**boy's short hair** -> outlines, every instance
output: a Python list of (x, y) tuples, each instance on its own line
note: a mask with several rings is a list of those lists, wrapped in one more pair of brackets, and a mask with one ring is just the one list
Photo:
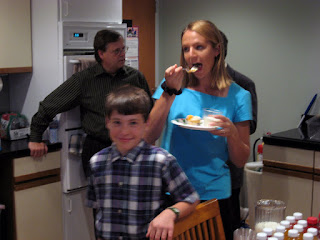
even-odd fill
[(105, 111), (106, 117), (110, 118), (112, 112), (115, 110), (119, 113), (125, 115), (142, 114), (146, 122), (147, 120), (152, 106), (150, 97), (148, 95), (144, 90), (135, 86), (129, 85), (125, 85), (116, 89), (109, 94), (106, 98), (105, 107)]

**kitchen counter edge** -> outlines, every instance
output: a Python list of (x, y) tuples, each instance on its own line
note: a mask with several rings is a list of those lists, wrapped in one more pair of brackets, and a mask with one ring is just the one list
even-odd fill
[[(1, 143), (2, 149), (0, 152), (0, 162), (1, 160), (17, 158), (30, 156), (30, 151), (28, 147), (28, 139), (23, 139), (10, 141), (1, 139)], [(52, 143), (45, 141), (48, 147), (48, 153), (60, 150), (62, 147), (62, 142)]]
[(264, 136), (262, 141), (266, 144), (273, 145), (296, 148), (308, 150), (320, 151), (320, 141), (312, 140), (308, 138), (301, 134), (301, 131), (298, 129), (292, 129), (285, 131), (274, 134), (268, 136)]

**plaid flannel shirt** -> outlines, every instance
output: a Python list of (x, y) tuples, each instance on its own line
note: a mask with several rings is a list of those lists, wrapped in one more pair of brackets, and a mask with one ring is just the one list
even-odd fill
[(145, 239), (149, 223), (165, 208), (165, 196), (168, 191), (175, 202), (185, 201), (193, 204), (199, 197), (174, 157), (165, 150), (148, 144), (142, 140), (138, 146), (133, 149), (125, 156), (121, 156), (114, 145), (104, 149), (93, 156), (90, 162), (92, 174), (89, 179), (88, 193), (87, 198), (87, 206), (97, 209), (95, 228), (97, 237), (104, 239)]

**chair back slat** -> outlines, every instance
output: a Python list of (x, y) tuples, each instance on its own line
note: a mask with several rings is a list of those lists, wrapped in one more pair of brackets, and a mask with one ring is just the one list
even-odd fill
[(201, 226), (199, 223), (198, 225), (196, 225), (197, 238), (200, 240), (203, 240), (203, 236)]
[[(191, 227), (191, 233), (192, 239), (196, 239), (196, 230), (194, 226), (192, 229)], [(189, 231), (188, 229), (187, 231)]]
[(209, 240), (209, 233), (208, 228), (206, 220), (205, 222), (200, 223), (201, 229), (205, 240)]
[(174, 240), (215, 240), (225, 240), (225, 238), (222, 221), (219, 208), (218, 199), (213, 199), (205, 202), (201, 203), (196, 207), (195, 211), (188, 216), (179, 220), (175, 224), (174, 232), (173, 237)]
[(188, 240), (192, 240), (191, 235), (191, 230), (189, 230), (185, 232), (185, 239)]
[(212, 236), (212, 240), (213, 240), (217, 239), (215, 237), (215, 230), (214, 223), (213, 219), (209, 219), (208, 222), (208, 227), (209, 235)]

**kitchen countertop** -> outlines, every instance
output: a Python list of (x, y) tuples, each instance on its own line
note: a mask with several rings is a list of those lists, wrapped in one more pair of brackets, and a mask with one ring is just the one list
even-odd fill
[[(22, 157), (30, 156), (30, 152), (28, 146), (28, 139), (23, 139), (10, 141), (1, 139), (1, 145), (2, 149), (0, 152), (0, 161), (6, 159), (10, 159)], [(61, 142), (55, 143), (50, 143), (47, 141), (46, 143), (48, 147), (48, 152), (53, 152), (61, 149), (62, 145), (62, 143)]]
[(285, 131), (273, 134), (266, 136), (263, 137), (263, 141), (265, 144), (281, 146), (288, 147), (310, 150), (320, 151), (320, 141), (311, 139), (308, 137), (306, 131), (302, 128), (294, 128), (296, 129), (292, 129)]

